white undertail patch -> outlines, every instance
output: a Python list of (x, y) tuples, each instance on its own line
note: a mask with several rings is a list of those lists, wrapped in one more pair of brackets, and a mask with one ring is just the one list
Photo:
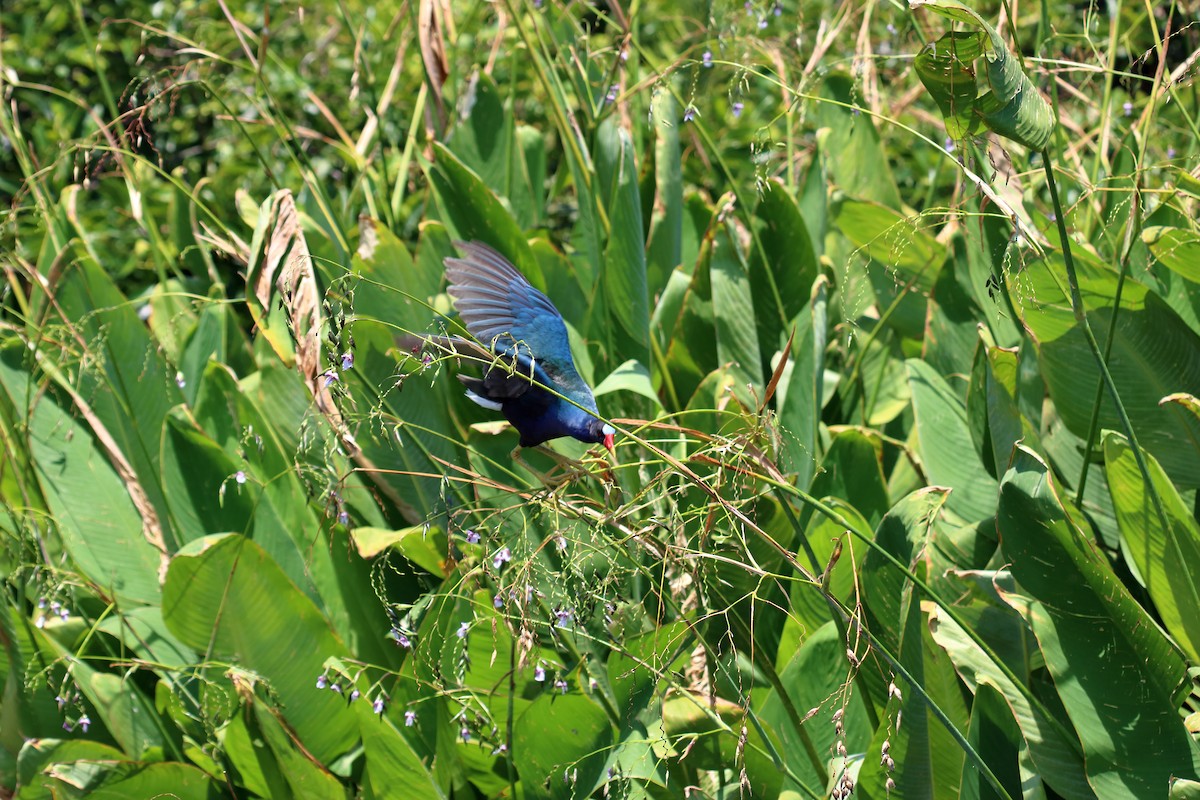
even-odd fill
[(470, 390), (466, 390), (465, 395), (475, 403), (485, 408), (496, 411), (502, 411), (502, 403), (481, 396)]

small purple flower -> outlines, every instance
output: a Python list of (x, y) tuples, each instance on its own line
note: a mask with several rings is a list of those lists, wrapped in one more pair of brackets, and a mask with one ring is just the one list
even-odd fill
[(64, 730), (69, 732), (73, 730), (74, 726), (69, 720), (63, 722), (62, 726)]
[(431, 364), (433, 360), (432, 355), (427, 353), (423, 356), (422, 361), (422, 366), (427, 367)]
[(1133, 109), (1133, 105), (1130, 101), (1126, 101), (1122, 106), (1125, 117), (1131, 116)]
[(567, 609), (559, 609), (554, 612), (556, 619), (556, 626), (560, 628), (566, 628), (570, 624), (573, 613)]
[(456, 632), (456, 636), (461, 639), (466, 637), (469, 631), (470, 627), (470, 622), (463, 621)]
[(565, 695), (568, 691), (569, 685), (565, 680), (560, 679), (555, 681), (554, 686), (560, 690), (561, 694)]
[(944, 148), (948, 153), (952, 153), (957, 148), (952, 138), (947, 137), (944, 142)]
[(617, 99), (619, 91), (619, 85), (614, 84), (610, 86), (606, 94), (605, 99), (606, 103), (614, 103)]
[(504, 563), (511, 561), (512, 557), (511, 551), (508, 547), (504, 547), (497, 551), (493, 558), (493, 564), (495, 569), (499, 570)]
[(321, 375), (324, 379), (323, 384), (323, 388), (329, 388), (333, 383), (338, 381), (338, 376), (336, 372), (332, 370), (328, 370)]
[(740, 117), (744, 109), (744, 103), (741, 101), (735, 101), (731, 107), (731, 112), (735, 119)]
[(178, 388), (183, 389), (186, 385), (186, 380), (184, 375), (181, 371), (177, 371), (175, 378), (176, 383)]
[(379, 696), (373, 701), (372, 708), (374, 714), (378, 715), (382, 715), (385, 709), (385, 701), (383, 697)]
[(702, 66), (706, 68), (711, 68), (713, 65), (713, 55), (710, 49), (706, 49), (702, 55)]
[(464, 743), (468, 743), (470, 741), (471, 735), (469, 728), (464, 724), (460, 730), (460, 735)]
[(349, 695), (349, 701), (353, 702), (358, 699), (361, 695), (359, 690), (356, 688), (351, 691)]
[(67, 702), (66, 698), (58, 694), (55, 698), (57, 704), (60, 711), (64, 708)]
[(560, 534), (555, 537), (555, 545), (557, 550), (561, 552), (566, 550), (568, 545), (566, 538)]
[(758, 27), (760, 30), (768, 28), (768, 22), (767, 18), (763, 17), (758, 20)]
[(348, 351), (341, 355), (341, 366), (342, 370), (349, 370), (353, 368), (354, 362), (354, 356), (352, 352)]
[(481, 537), (474, 529), (468, 529), (465, 533), (465, 539), (468, 544), (479, 544)]
[(543, 665), (539, 664), (535, 667), (534, 676), (534, 680), (537, 682), (544, 682), (546, 677), (546, 673)]
[(744, 4), (744, 8), (747, 12), (752, 10), (752, 1), (750, 0), (745, 0)]
[(1172, 146), (1167, 147), (1166, 155), (1167, 159), (1174, 159), (1177, 153), (1176, 149)]
[(316, 681), (316, 688), (321, 689), (327, 688), (328, 684), (327, 676), (325, 674), (321, 674)]
[(246, 475), (244, 471), (240, 470), (235, 473), (234, 478), (236, 482), (240, 485), (245, 484), (246, 480)]
[(349, 515), (347, 511), (343, 510), (338, 513), (338, 522), (344, 526), (348, 526), (350, 521)]
[(68, 610), (64, 607), (61, 611), (59, 616), (60, 616), (61, 621), (66, 622), (70, 616)]
[(498, 610), (502, 608), (504, 604), (504, 600), (500, 594), (496, 594), (493, 600), (493, 604), (494, 608)]
[(781, 3), (776, 3), (773, 8), (773, 12), (774, 16), (778, 17), (782, 15), (783, 11)]
[(332, 683), (330, 688), (335, 692), (340, 694), (342, 692), (342, 688), (339, 683), (335, 681)]
[(78, 719), (78, 724), (84, 733), (87, 733), (91, 722), (90, 718), (85, 714)]
[(45, 597), (40, 597), (37, 604), (37, 609), (45, 609), (47, 606), (47, 602)]
[(683, 117), (683, 122), (687, 123), (693, 121), (695, 114), (695, 108), (690, 105), (684, 110)]
[(412, 710), (407, 710), (404, 714), (405, 727), (412, 727), (415, 725), (417, 718), (416, 712)]
[(61, 607), (61, 604), (57, 601), (52, 601), (50, 604), (50, 609), (52, 613), (57, 613)]
[(397, 632), (395, 638), (397, 645), (407, 649), (411, 648), (412, 646), (411, 640), (407, 634), (401, 632)]
[(507, 751), (507, 745), (504, 743), (500, 743), (492, 752), (493, 756), (501, 754)]
[(886, 27), (887, 32), (891, 35), (896, 35), (897, 31), (896, 27), (892, 23), (888, 23)]

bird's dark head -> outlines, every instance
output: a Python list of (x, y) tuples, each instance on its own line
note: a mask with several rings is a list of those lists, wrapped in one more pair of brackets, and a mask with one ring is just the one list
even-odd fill
[(588, 437), (584, 440), (591, 443), (600, 443), (611, 452), (614, 452), (615, 429), (610, 425), (597, 418), (593, 417), (589, 422), (587, 431)]

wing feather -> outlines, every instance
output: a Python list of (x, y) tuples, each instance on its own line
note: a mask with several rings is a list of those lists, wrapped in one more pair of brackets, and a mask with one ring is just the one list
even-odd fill
[[(553, 386), (586, 407), (594, 409), (595, 402), (590, 390), (579, 375), (573, 362), (566, 327), (562, 317), (549, 299), (537, 289), (501, 254), (480, 242), (456, 242), (455, 246), (463, 256), (444, 260), (449, 292), (466, 329), (484, 346), (511, 363), (515, 361), (515, 370), (528, 376), (531, 371), (537, 382)], [(480, 388), (506, 397), (520, 393), (515, 381), (528, 382), (528, 378), (510, 375), (501, 377), (504, 369), (489, 370)]]

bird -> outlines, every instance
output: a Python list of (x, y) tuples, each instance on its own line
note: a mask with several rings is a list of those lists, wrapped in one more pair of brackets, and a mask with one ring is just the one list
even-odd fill
[(470, 400), (485, 408), (501, 412), (520, 435), (519, 446), (532, 449), (559, 437), (572, 437), (587, 444), (600, 444), (613, 453), (615, 429), (600, 418), (593, 392), (580, 375), (573, 360), (564, 319), (549, 298), (530, 283), (503, 255), (480, 241), (454, 242), (461, 256), (444, 259), (449, 294), (464, 326), (479, 344), (456, 337), (440, 337), (440, 344), (458, 352), (464, 349), (486, 365), (482, 377), (457, 374)]

